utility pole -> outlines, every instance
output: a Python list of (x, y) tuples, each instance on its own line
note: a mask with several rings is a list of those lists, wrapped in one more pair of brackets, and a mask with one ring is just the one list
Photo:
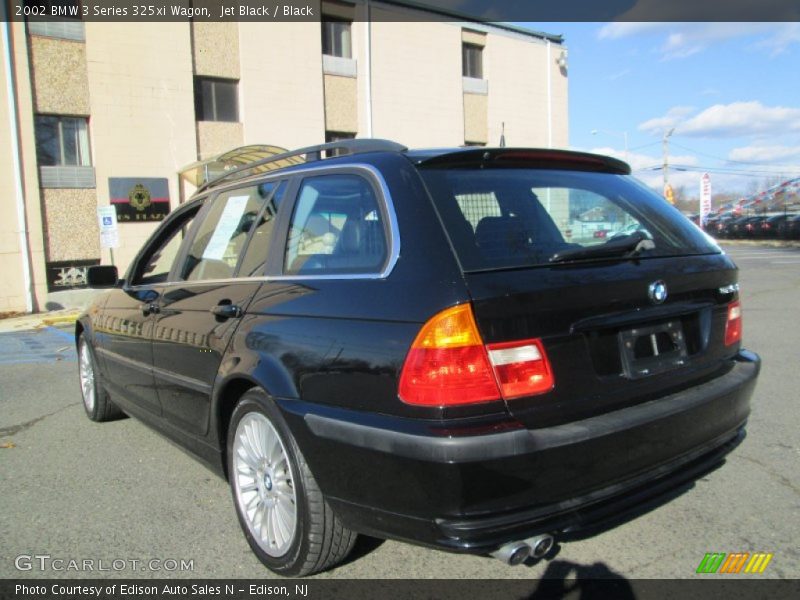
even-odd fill
[(671, 128), (669, 131), (665, 132), (662, 140), (663, 158), (663, 166), (662, 166), (664, 186), (665, 193), (669, 183), (668, 178), (668, 171), (669, 139), (675, 131), (675, 128)]

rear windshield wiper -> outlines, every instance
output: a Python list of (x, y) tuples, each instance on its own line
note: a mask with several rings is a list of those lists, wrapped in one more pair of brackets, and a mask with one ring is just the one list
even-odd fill
[(636, 231), (629, 234), (609, 241), (604, 244), (584, 247), (572, 248), (557, 252), (550, 257), (549, 262), (564, 262), (573, 260), (607, 258), (621, 257), (626, 258), (635, 256), (646, 250), (655, 249), (655, 243), (642, 231)]

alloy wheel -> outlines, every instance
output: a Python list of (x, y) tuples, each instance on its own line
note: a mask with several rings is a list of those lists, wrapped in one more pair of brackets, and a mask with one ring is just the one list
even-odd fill
[(87, 412), (91, 414), (94, 410), (96, 401), (95, 376), (90, 348), (87, 342), (81, 341), (79, 352), (79, 372), (82, 395), (84, 404)]
[(235, 497), (250, 533), (259, 546), (268, 556), (277, 557), (285, 555), (294, 541), (297, 525), (297, 506), (292, 467), (285, 447), (275, 428), (267, 417), (257, 412), (249, 412), (238, 422), (233, 443), (233, 480)]

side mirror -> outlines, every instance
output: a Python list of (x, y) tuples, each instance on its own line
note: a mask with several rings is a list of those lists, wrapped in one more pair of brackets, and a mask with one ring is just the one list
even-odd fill
[(92, 266), (88, 268), (87, 277), (88, 286), (94, 288), (112, 287), (116, 286), (118, 282), (118, 271), (116, 266), (105, 266)]

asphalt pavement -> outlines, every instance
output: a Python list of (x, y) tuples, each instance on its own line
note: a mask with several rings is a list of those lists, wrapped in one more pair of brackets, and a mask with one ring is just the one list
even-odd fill
[[(58, 325), (0, 333), (0, 557), (0, 577), (122, 577), (271, 578), (254, 556), (240, 533), (227, 484), (169, 442), (132, 418), (99, 425), (86, 420), (81, 403), (74, 350), (68, 326)], [(667, 504), (615, 528), (586, 539), (560, 544), (553, 559), (511, 568), (492, 558), (449, 554), (398, 542), (361, 539), (351, 560), (317, 578), (524, 578), (587, 575), (633, 578), (693, 578), (700, 562), (708, 552), (767, 552), (775, 555), (761, 578), (800, 578), (800, 518), (800, 431), (797, 405), (800, 386), (800, 318), (800, 249), (750, 246), (728, 249), (739, 266), (744, 322), (744, 346), (759, 353), (764, 360), (745, 441), (728, 458), (726, 463)], [(71, 570), (69, 560), (92, 561), (93, 570)], [(50, 556), (47, 560), (23, 557)]]

